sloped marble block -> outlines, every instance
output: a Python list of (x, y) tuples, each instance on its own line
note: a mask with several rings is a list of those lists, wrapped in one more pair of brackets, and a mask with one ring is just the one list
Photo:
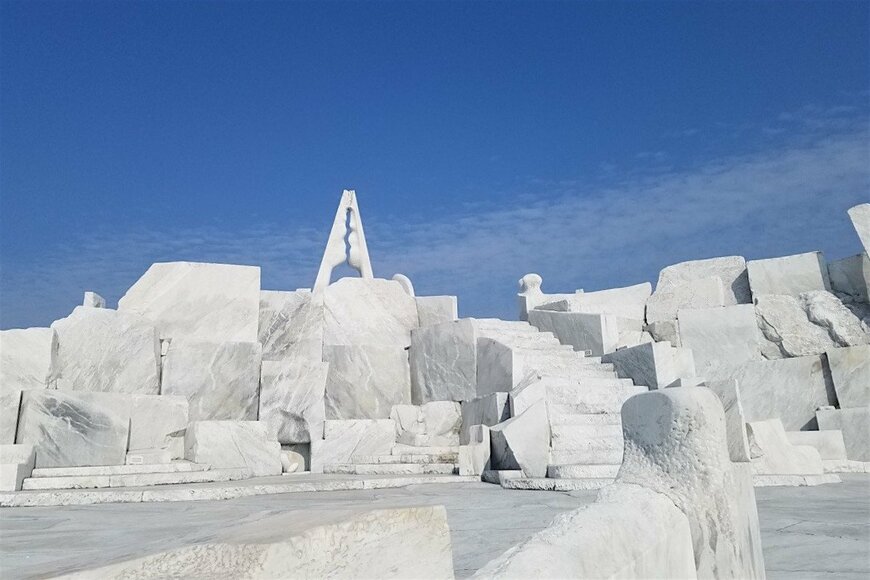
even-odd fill
[(870, 253), (870, 203), (865, 203), (854, 206), (848, 210), (848, 214), (851, 220), (861, 242), (864, 247), (865, 252)]
[(261, 348), (257, 342), (205, 342), (189, 339), (173, 339), (166, 357), (163, 375), (162, 394), (183, 396), (188, 400), (190, 421), (215, 420), (231, 420), (240, 421), (257, 419)]
[(0, 332), (0, 444), (14, 444), (22, 390), (45, 389), (55, 361), (57, 342), (56, 333), (50, 328), (7, 329)]
[(466, 401), (476, 397), (476, 341), (473, 323), (467, 319), (414, 329), (411, 333), (411, 346), (409, 351), (410, 365), (412, 403), (418, 405), (431, 401), (444, 400)]
[(490, 428), (490, 437), (492, 448), (492, 461), (496, 469), (521, 469), (527, 477), (545, 477), (549, 460), (550, 439), (551, 435), (546, 402), (541, 400), (531, 406), (519, 415)]
[(35, 391), (24, 391), (21, 406), (21, 414), (16, 443), (32, 445), (36, 448), (36, 467), (52, 467), (102, 465), (124, 465), (130, 426), (130, 395), (90, 392), (70, 392), (47, 390)]
[(383, 419), (379, 420), (326, 420), (324, 424), (324, 439), (311, 441), (311, 471), (315, 473), (323, 472), (323, 465), (350, 463), (354, 457), (362, 456), (389, 455), (396, 442), (396, 428), (393, 419)]
[(827, 356), (834, 388), (840, 408), (857, 408), (870, 406), (870, 346), (865, 345), (842, 348), (834, 348), (827, 351)]
[(849, 295), (856, 299), (866, 302), (870, 301), (870, 258), (866, 252), (828, 263), (828, 272), (833, 292)]
[(533, 310), (528, 313), (528, 322), (543, 332), (551, 332), (559, 339), (560, 343), (571, 345), (576, 351), (590, 351), (593, 356), (598, 356), (615, 351), (619, 341), (619, 329), (618, 318), (612, 315), (571, 312), (563, 312), (544, 310)]
[(357, 345), (353, 346), (339, 345), (325, 345), (323, 349), (323, 360), (329, 364), (325, 394), (326, 419), (388, 419), (393, 405), (411, 403), (410, 374), (408, 352), (402, 347), (390, 345)]
[(329, 286), (323, 291), (324, 311), (324, 345), (392, 345), (404, 348), (410, 345), (410, 331), (419, 326), (416, 302), (397, 281), (383, 279), (343, 278)]
[(417, 307), (419, 326), (427, 326), (444, 322), (451, 322), (457, 320), (458, 316), (458, 305), (456, 296), (419, 296), (415, 298)]
[(153, 322), (159, 329), (161, 338), (186, 338), (217, 342), (256, 342), (258, 337), (260, 289), (260, 267), (250, 266), (187, 262), (154, 263), (118, 302), (118, 311), (140, 314)]
[(259, 420), (267, 425), (270, 436), (282, 444), (306, 443), (323, 437), (323, 422), (325, 418), (324, 400), (328, 368), (328, 363), (309, 363), (304, 360), (266, 361), (262, 363), (259, 403)]
[(620, 378), (631, 378), (635, 384), (648, 386), (652, 389), (664, 388), (678, 379), (686, 379), (696, 376), (691, 351), (683, 349), (676, 349), (665, 343), (658, 343), (652, 342), (639, 345), (634, 347), (620, 349), (601, 358), (604, 363), (613, 363)]
[(510, 419), (509, 392), (497, 392), (467, 401), (461, 402), (461, 419), (460, 442), (463, 446), (469, 444), (471, 429), (476, 425), (492, 426)]
[(101, 308), (78, 306), (71, 315), (52, 324), (58, 338), (58, 351), (54, 377), (57, 387), (64, 390), (150, 394), (155, 395), (159, 393), (160, 385), (161, 348), (156, 327), (140, 315)]
[(755, 298), (764, 294), (779, 294), (797, 297), (804, 292), (818, 290), (830, 290), (830, 283), (825, 261), (821, 252), (812, 252), (802, 254), (759, 260), (752, 260), (747, 263), (748, 276), (752, 293)]
[(190, 424), (185, 435), (185, 458), (196, 463), (207, 464), (217, 468), (247, 468), (253, 476), (281, 475), (282, 471), (280, 444), (268, 435), (267, 425), (256, 421), (195, 421)]
[(722, 280), (716, 276), (704, 278), (687, 280), (679, 284), (667, 285), (658, 287), (647, 302), (646, 313), (646, 319), (648, 323), (652, 323), (678, 319), (678, 311), (683, 310), (720, 307), (725, 305), (725, 293)]
[(259, 313), (259, 341), (263, 347), (263, 361), (284, 360), (299, 357), (312, 362), (320, 362), (323, 336), (323, 307), (312, 300), (312, 293), (308, 290), (298, 290), (294, 292), (272, 291), (261, 291)]
[(816, 414), (819, 430), (840, 430), (842, 433), (848, 459), (858, 461), (870, 461), (870, 406), (861, 408), (839, 409), (819, 409)]
[(692, 350), (697, 375), (706, 378), (727, 378), (733, 370), (741, 367), (748, 362), (761, 359), (760, 346), (760, 333), (756, 320), (755, 308), (750, 303), (720, 308), (685, 310), (679, 311), (679, 330), (682, 346)]
[(749, 422), (746, 426), (752, 459), (753, 473), (763, 475), (811, 475), (824, 473), (822, 459), (818, 450), (811, 446), (791, 444), (781, 422), (777, 418), (768, 420)]

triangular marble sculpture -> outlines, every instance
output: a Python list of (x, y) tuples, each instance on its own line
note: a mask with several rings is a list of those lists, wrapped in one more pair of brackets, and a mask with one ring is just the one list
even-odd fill
[(357, 204), (354, 190), (344, 190), (327, 243), (326, 247), (314, 286), (313, 293), (317, 294), (329, 285), (333, 269), (346, 261), (348, 265), (357, 270), (362, 278), (367, 279), (373, 278), (373, 274), (360, 215)]

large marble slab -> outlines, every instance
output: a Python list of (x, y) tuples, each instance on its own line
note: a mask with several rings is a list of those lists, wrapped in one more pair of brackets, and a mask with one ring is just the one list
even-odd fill
[(819, 290), (830, 290), (830, 283), (825, 261), (821, 252), (812, 252), (802, 254), (759, 260), (752, 260), (747, 262), (747, 267), (752, 294), (755, 298), (764, 294), (783, 294), (797, 297), (804, 292)]
[(348, 346), (375, 345), (395, 345), (403, 348), (409, 346), (411, 330), (419, 326), (416, 300), (396, 281), (383, 279), (343, 278), (329, 286), (323, 291), (324, 309), (324, 345), (344, 345)]
[(832, 380), (840, 408), (870, 407), (870, 346), (864, 345), (842, 348), (832, 348), (826, 352)]
[(324, 439), (311, 441), (311, 472), (322, 473), (324, 465), (350, 463), (354, 457), (385, 455), (389, 455), (396, 442), (396, 431), (395, 422), (391, 419), (382, 419), (378, 420), (326, 420), (324, 424)]
[(816, 416), (820, 430), (841, 430), (848, 459), (855, 461), (870, 461), (870, 406), (859, 408), (839, 409), (827, 408), (818, 410)]
[(463, 401), (476, 398), (476, 335), (473, 324), (469, 319), (418, 328), (412, 331), (409, 358), (411, 378), (411, 397), (413, 404), (423, 404), (430, 401), (442, 400)]
[(418, 318), (420, 327), (454, 321), (458, 319), (458, 304), (456, 296), (416, 296), (415, 300), (417, 307)]
[(48, 390), (30, 390), (23, 393), (18, 431), (16, 443), (33, 445), (36, 449), (36, 467), (55, 467), (101, 465), (121, 465), (125, 462), (130, 422), (130, 395), (95, 392), (75, 392)]
[(56, 331), (58, 347), (53, 379), (57, 388), (64, 390), (125, 393), (156, 394), (160, 393), (161, 348), (156, 327), (147, 319), (139, 315), (107, 309), (79, 306), (67, 317), (54, 322), (51, 327)]
[(284, 360), (300, 357), (312, 362), (320, 361), (323, 337), (323, 306), (312, 300), (312, 293), (308, 290), (298, 290), (293, 292), (275, 291), (260, 291), (260, 297), (258, 338), (263, 347), (263, 360)]
[(854, 206), (848, 210), (848, 214), (851, 220), (866, 253), (870, 253), (870, 203), (864, 203)]
[(570, 299), (570, 310), (578, 312), (596, 314), (607, 314), (642, 321), (644, 317), (645, 304), (652, 291), (652, 286), (648, 281), (637, 285), (589, 292), (578, 291)]
[(545, 477), (548, 466), (551, 435), (546, 401), (538, 401), (520, 414), (490, 428), (490, 437), (492, 449), (492, 460), (494, 468), (503, 470), (520, 469), (526, 477)]
[(643, 385), (655, 389), (664, 388), (680, 379), (690, 379), (696, 376), (691, 350), (675, 348), (666, 343), (651, 342), (628, 348), (622, 348), (601, 358), (603, 362), (613, 364), (620, 378), (631, 378), (636, 385)]
[(158, 396), (150, 395), (139, 395), (133, 394), (131, 398), (130, 417), (130, 434), (128, 446), (129, 451), (160, 449), (171, 449), (174, 460), (181, 457), (180, 449), (176, 449), (176, 439), (179, 447), (183, 436), (183, 430), (187, 427), (189, 419), (189, 405), (186, 397), (165, 395)]
[(258, 337), (260, 286), (260, 268), (252, 266), (187, 262), (154, 263), (118, 302), (118, 311), (143, 315), (158, 326), (161, 338), (185, 338), (216, 342), (256, 342)]
[(696, 372), (700, 376), (706, 378), (725, 378), (735, 369), (739, 368), (749, 362), (761, 359), (760, 342), (760, 333), (756, 320), (755, 307), (750, 304), (717, 308), (679, 311), (679, 330), (682, 346), (692, 350)]
[(832, 292), (845, 294), (864, 302), (870, 301), (870, 258), (866, 252), (827, 263)]
[(691, 309), (701, 309), (725, 306), (725, 294), (722, 280), (715, 276), (703, 278), (686, 280), (678, 284), (667, 284), (659, 286), (646, 303), (646, 319), (648, 323), (673, 320), (677, 319), (679, 311)]
[(258, 342), (207, 342), (191, 339), (173, 339), (166, 354), (161, 394), (185, 396), (189, 403), (190, 421), (217, 420), (257, 420), (261, 356), (261, 348)]
[(323, 435), (323, 422), (325, 418), (324, 398), (329, 364), (321, 362), (308, 362), (304, 360), (288, 360), (284, 361), (263, 361), (261, 375), (259, 402), (259, 420), (267, 425), (270, 436), (277, 439), (281, 444), (307, 443), (314, 439), (321, 439)]
[(410, 369), (407, 351), (399, 345), (377, 344), (367, 345), (325, 345), (323, 351), (323, 361), (329, 363), (325, 393), (325, 410), (327, 419), (384, 419), (389, 417), (393, 405), (411, 403)]
[(185, 436), (185, 458), (193, 462), (210, 465), (214, 468), (244, 468), (249, 470), (252, 476), (280, 475), (282, 471), (280, 444), (269, 436), (267, 425), (257, 421), (193, 421), (187, 429)]
[(50, 328), (30, 328), (26, 329), (13, 329), (0, 331), (0, 444), (14, 444), (19, 412), (19, 407), (22, 390), (39, 389), (46, 388), (55, 362), (57, 339), (55, 332)]
[(752, 300), (745, 260), (740, 256), (730, 256), (688, 261), (665, 267), (660, 273), (656, 290), (683, 285), (688, 282), (705, 278), (716, 277), (721, 280), (724, 292), (724, 305), (751, 304)]
[(731, 462), (750, 462), (750, 454), (745, 425), (746, 421), (738, 382), (734, 379), (723, 379), (721, 380), (708, 380), (703, 384), (716, 394), (722, 404), (725, 416), (727, 441)]

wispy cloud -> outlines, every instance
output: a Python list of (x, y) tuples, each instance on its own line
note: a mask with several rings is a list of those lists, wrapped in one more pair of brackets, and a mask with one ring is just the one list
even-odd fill
[[(851, 110), (795, 112), (754, 130), (761, 136), (771, 136), (770, 128), (792, 127), (775, 133), (776, 140), (745, 154), (709, 159), (690, 168), (651, 171), (592, 181), (535, 182), (526, 193), (495, 205), (477, 204), (432, 217), (394, 217), (374, 214), (362, 208), (376, 274), (387, 277), (398, 271), (410, 276), (421, 294), (458, 294), (463, 314), (515, 316), (516, 279), (533, 270), (543, 275), (545, 288), (552, 292), (584, 287), (588, 290), (653, 280), (665, 265), (685, 260), (735, 254), (756, 258), (822, 249), (834, 258), (858, 252), (860, 246), (844, 212), (850, 205), (870, 200), (870, 134), (866, 115)], [(52, 248), (39, 263), (6, 265), (2, 283), (2, 327), (47, 323), (71, 310), (83, 290), (93, 289), (116, 301), (153, 261), (188, 260), (256, 264), (263, 267), (263, 287), (273, 289), (305, 287), (312, 284), (328, 230), (305, 228), (289, 231), (276, 224), (264, 224), (246, 230), (229, 232), (213, 228), (181, 230), (146, 229), (130, 232), (107, 230), (86, 235), (62, 248)]]

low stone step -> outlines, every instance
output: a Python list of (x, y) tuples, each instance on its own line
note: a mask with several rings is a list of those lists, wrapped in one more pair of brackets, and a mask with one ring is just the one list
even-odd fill
[(552, 333), (542, 333), (514, 332), (496, 336), (492, 336), (486, 337), (501, 343), (516, 350), (534, 352), (573, 352), (571, 345), (562, 345), (555, 337)]
[(324, 473), (343, 474), (370, 475), (400, 475), (423, 474), (452, 474), (458, 470), (453, 463), (446, 464), (438, 463), (427, 464), (411, 463), (397, 463), (391, 464), (328, 464), (323, 466)]
[(870, 473), (870, 462), (851, 460), (822, 460), (823, 468), (825, 473)]
[(753, 475), (753, 487), (774, 487), (778, 486), (791, 487), (798, 487), (822, 485), (833, 483), (839, 483), (843, 480), (837, 475), (832, 473), (830, 474), (788, 475)]
[(37, 468), (32, 471), (31, 478), (53, 477), (78, 477), (157, 473), (175, 473), (205, 471), (210, 469), (209, 465), (183, 461), (161, 464), (149, 464), (73, 467)]
[(608, 478), (612, 479), (616, 477), (621, 466), (620, 464), (590, 464), (586, 465), (580, 464), (550, 464), (547, 469), (547, 477), (557, 479), (584, 479), (593, 478), (595, 479)]
[(580, 426), (598, 426), (602, 425), (617, 426), (621, 429), (621, 413), (615, 413), (577, 414), (555, 413), (550, 410), (550, 422), (551, 426), (573, 425)]
[(618, 424), (600, 424), (596, 425), (568, 424), (552, 425), (551, 435), (554, 448), (579, 448), (591, 445), (621, 446), (623, 441), (622, 427)]
[(481, 477), (482, 481), (489, 483), (498, 484), (507, 479), (523, 477), (523, 472), (520, 470), (484, 470)]
[(74, 476), (58, 477), (41, 477), (24, 479), (22, 490), (94, 489), (99, 488), (137, 487), (189, 483), (224, 482), (251, 478), (251, 474), (249, 469), (211, 469), (206, 471), (201, 471), (166, 473), (137, 473), (117, 475)]
[(504, 489), (519, 490), (552, 491), (572, 491), (595, 490), (599, 489), (613, 483), (613, 478), (560, 479), (542, 478), (521, 478), (510, 478), (502, 481), (501, 485)]
[(550, 464), (580, 464), (587, 465), (616, 464), (621, 465), (623, 457), (623, 450), (621, 446), (620, 448), (613, 448), (597, 449), (593, 448), (571, 449), (552, 449), (550, 453)]
[(458, 462), (458, 453), (445, 453), (441, 454), (413, 454), (391, 455), (354, 456), (353, 461), (359, 464), (398, 464), (402, 463), (421, 464), (446, 463), (454, 464)]
[(594, 387), (584, 386), (576, 387), (548, 386), (546, 395), (549, 405), (564, 405), (565, 407), (556, 410), (568, 414), (596, 414), (604, 412), (620, 412), (623, 403), (631, 397), (647, 391), (647, 387)]
[(416, 446), (397, 443), (391, 450), (391, 455), (434, 455), (457, 454), (459, 453), (459, 446)]

